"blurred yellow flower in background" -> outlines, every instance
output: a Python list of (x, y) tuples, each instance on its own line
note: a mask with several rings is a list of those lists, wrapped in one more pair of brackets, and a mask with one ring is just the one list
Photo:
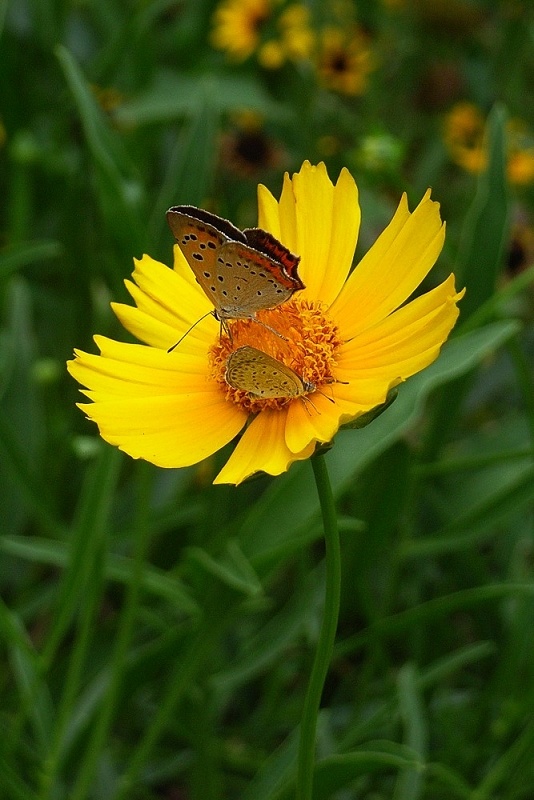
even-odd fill
[(225, 0), (216, 9), (213, 20), (212, 43), (215, 48), (225, 51), (230, 58), (236, 61), (242, 61), (255, 54), (259, 63), (267, 69), (278, 69), (288, 60), (296, 61), (309, 58), (313, 47), (314, 35), (310, 26), (309, 11), (305, 5), (297, 2), (285, 5), (278, 0)]
[[(487, 162), (487, 148), (484, 140), (485, 118), (479, 108), (470, 102), (462, 102), (455, 105), (445, 118), (444, 131), (444, 141), (452, 161), (467, 171), (476, 174), (485, 169)], [(510, 182), (517, 185), (525, 185), (534, 181), (534, 137), (522, 120), (510, 119), (507, 125), (507, 175)]]
[(212, 43), (215, 48), (226, 51), (229, 57), (237, 61), (244, 60), (253, 54), (260, 45), (262, 28), (272, 15), (273, 11), (273, 3), (269, 0), (226, 0), (217, 7), (214, 16), (214, 27), (212, 33)]
[(367, 87), (368, 76), (374, 67), (374, 59), (367, 39), (357, 26), (351, 26), (348, 30), (338, 26), (328, 26), (322, 30), (319, 38), (317, 58), (317, 68), (320, 81), (327, 88), (346, 95), (358, 95), (364, 92)]

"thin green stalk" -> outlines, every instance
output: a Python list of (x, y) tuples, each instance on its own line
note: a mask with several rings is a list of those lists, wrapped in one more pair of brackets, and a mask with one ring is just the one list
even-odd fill
[(139, 466), (138, 494), (136, 530), (137, 537), (132, 572), (124, 605), (121, 615), (117, 637), (110, 668), (111, 675), (106, 693), (102, 701), (100, 714), (93, 728), (92, 734), (71, 795), (71, 800), (83, 800), (87, 795), (93, 780), (96, 766), (105, 744), (120, 693), (126, 661), (140, 599), (145, 557), (150, 536), (150, 527), (148, 518), (150, 485), (148, 466), (142, 462)]
[(313, 780), (315, 759), (317, 719), (325, 680), (331, 660), (337, 627), (340, 601), (341, 569), (340, 547), (336, 513), (334, 500), (324, 456), (320, 455), (311, 459), (322, 513), (326, 552), (326, 581), (324, 611), (316, 652), (304, 704), (301, 724), (298, 757), (296, 795), (297, 800), (311, 800), (313, 791)]
[[(101, 598), (101, 585), (104, 568), (104, 555), (101, 550), (93, 562), (93, 576), (94, 584), (87, 591), (87, 601), (81, 611), (79, 624), (71, 656), (60, 703), (50, 752), (43, 767), (41, 785), (42, 791), (40, 797), (44, 800), (48, 800), (53, 797), (56, 789), (55, 784), (60, 767), (62, 745), (75, 702), (81, 679), (87, 659), (95, 628), (95, 620), (99, 602)], [(101, 548), (105, 548), (105, 541), (99, 543)]]
[(213, 589), (205, 606), (205, 613), (189, 649), (177, 667), (151, 723), (131, 755), (130, 761), (112, 800), (127, 800), (131, 795), (141, 772), (158, 741), (176, 712), (178, 705), (205, 661), (213, 650), (214, 646), (233, 610), (233, 594), (217, 584)]

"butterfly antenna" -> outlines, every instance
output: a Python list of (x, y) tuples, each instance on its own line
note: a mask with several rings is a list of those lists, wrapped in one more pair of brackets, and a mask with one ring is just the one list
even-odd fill
[(200, 318), (187, 329), (185, 333), (181, 336), (179, 340), (173, 344), (169, 349), (168, 347), (167, 353), (170, 354), (186, 337), (199, 323), (209, 315), (214, 313), (213, 311), (209, 311)]
[(318, 389), (314, 390), (329, 401), (335, 404), (335, 400), (334, 398), (329, 396), (320, 390)]
[(257, 318), (258, 317), (252, 317), (253, 320), (268, 330), (279, 338), (286, 342), (289, 341), (287, 338), (270, 326)]
[(300, 399), (301, 399), (304, 405), (304, 407), (309, 416), (311, 417), (311, 413), (308, 407), (308, 403), (314, 409), (316, 413), (320, 415), (320, 412), (310, 398), (310, 397), (303, 395), (301, 395)]

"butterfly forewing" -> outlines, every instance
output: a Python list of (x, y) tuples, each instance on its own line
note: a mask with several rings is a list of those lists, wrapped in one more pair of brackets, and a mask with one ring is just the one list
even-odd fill
[(225, 378), (228, 384), (234, 388), (243, 390), (254, 396), (262, 398), (284, 398), (299, 397), (313, 390), (314, 386), (302, 380), (296, 372), (281, 362), (262, 351), (250, 346), (244, 346), (231, 353), (227, 360)]
[(251, 229), (244, 233), (227, 221), (200, 209), (188, 206), (177, 206), (168, 210), (167, 217), (171, 229), (182, 252), (202, 289), (214, 305), (216, 316), (220, 319), (252, 319), (259, 310), (274, 308), (289, 299), (295, 291), (302, 289), (304, 285), (296, 273), (299, 259), (267, 232), (257, 229)]
[(295, 291), (294, 282), (279, 270), (275, 271), (270, 259), (252, 248), (238, 242), (230, 241), (221, 246), (217, 258), (217, 268), (215, 281), (211, 281), (210, 292), (216, 281), (216, 295), (221, 315), (230, 318), (249, 318), (260, 310), (273, 308), (288, 300)]

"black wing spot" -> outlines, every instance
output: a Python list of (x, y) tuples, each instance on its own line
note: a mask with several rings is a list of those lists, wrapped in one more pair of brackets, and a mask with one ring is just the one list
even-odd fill
[(194, 252), (192, 255), (193, 258), (198, 261), (204, 261), (204, 258), (202, 254), (197, 252)]
[(207, 279), (211, 277), (209, 272), (208, 271), (204, 271), (203, 274), (203, 276)]
[(217, 247), (216, 243), (210, 240), (209, 242), (208, 240), (207, 246), (211, 249), (216, 249)]
[(217, 278), (219, 281), (219, 282), (223, 283), (224, 281), (224, 277), (222, 275), (218, 275)]

